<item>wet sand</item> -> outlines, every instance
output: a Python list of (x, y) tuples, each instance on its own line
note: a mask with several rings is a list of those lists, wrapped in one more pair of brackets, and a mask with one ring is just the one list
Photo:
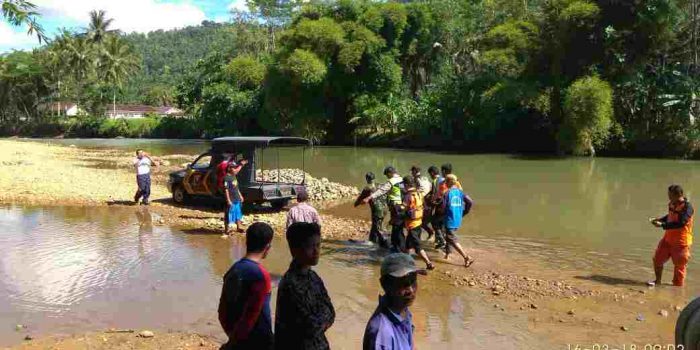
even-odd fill
[[(470, 269), (463, 268), (455, 256), (449, 261), (442, 260), (439, 252), (429, 249), (429, 255), (438, 262), (437, 270), (421, 281), (421, 293), (438, 293), (441, 288), (454, 288), (457, 292), (478, 296), (485, 306), (506, 314), (527, 319), (528, 330), (563, 349), (568, 345), (585, 347), (597, 344), (615, 346), (673, 343), (673, 327), (679, 310), (693, 295), (688, 290), (662, 286), (650, 290), (635, 280), (582, 277), (579, 271), (552, 269), (547, 262), (504, 252), (496, 247), (473, 245), (463, 242), (478, 262)], [(134, 189), (134, 175), (122, 163), (131, 157), (119, 151), (96, 151), (0, 139), (0, 203), (47, 205), (104, 206), (108, 205), (127, 206)], [(217, 209), (202, 207), (195, 209), (175, 207), (170, 203), (169, 194), (164, 186), (165, 175), (172, 167), (162, 167), (154, 176), (151, 212), (155, 213), (154, 224), (206, 231), (220, 232), (222, 224)], [(322, 210), (324, 222), (324, 239), (362, 239), (366, 235), (367, 221), (343, 214), (344, 210)], [(47, 339), (27, 343), (51, 347), (77, 349), (102, 335), (98, 332), (83, 338), (70, 337), (66, 340)], [(285, 213), (258, 213), (249, 216), (249, 220), (267, 221), (280, 229)], [(133, 348), (149, 348), (146, 343), (134, 342)], [(64, 341), (76, 344), (73, 348), (64, 346)], [(117, 164), (106, 170), (105, 164)]]

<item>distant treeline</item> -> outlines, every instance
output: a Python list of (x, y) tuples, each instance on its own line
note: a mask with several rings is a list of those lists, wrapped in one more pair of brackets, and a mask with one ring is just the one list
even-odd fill
[[(0, 57), (0, 88), (17, 81), (27, 101), (0, 105), (0, 123), (7, 125), (21, 121), (39, 125), (49, 123), (40, 112), (29, 118), (11, 118), (34, 111), (31, 107), (49, 99), (72, 95), (95, 115), (114, 101), (180, 105), (190, 117), (187, 132), (199, 136), (267, 134), (301, 135), (327, 144), (386, 144), (402, 146), (447, 148), (457, 151), (541, 152), (545, 153), (691, 157), (700, 149), (698, 132), (700, 53), (700, 0), (611, 1), (607, 0), (442, 0), (387, 2), (341, 0), (337, 1), (249, 1), (251, 12), (233, 14), (229, 24), (206, 22), (201, 26), (143, 34), (116, 35), (138, 59), (138, 68), (100, 78), (100, 69), (84, 72), (56, 72), (45, 58), (57, 42), (33, 53), (14, 53)], [(96, 51), (96, 62), (106, 62), (99, 52), (115, 52), (117, 45), (95, 44), (95, 35), (65, 34), (72, 39), (86, 38), (88, 47), (108, 47)], [(18, 57), (28, 63), (17, 67)]]

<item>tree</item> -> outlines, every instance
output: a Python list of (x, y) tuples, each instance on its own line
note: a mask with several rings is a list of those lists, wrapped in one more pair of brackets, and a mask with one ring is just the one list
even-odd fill
[(596, 76), (589, 76), (577, 80), (567, 88), (563, 105), (564, 115), (564, 122), (558, 133), (558, 140), (560, 144), (560, 150), (579, 155), (589, 152), (591, 156), (595, 155), (595, 147), (603, 145), (608, 138), (613, 118), (613, 93), (610, 85)]
[(85, 34), (89, 42), (99, 45), (102, 44), (105, 39), (110, 36), (120, 34), (119, 30), (110, 29), (114, 19), (107, 17), (106, 11), (102, 10), (94, 10), (90, 12), (90, 21), (89, 25), (85, 30)]
[(122, 86), (122, 84), (127, 77), (138, 70), (140, 66), (140, 62), (139, 57), (134, 54), (129, 44), (117, 36), (109, 35), (104, 42), (104, 46), (101, 53), (99, 61), (99, 70), (101, 78), (113, 87), (113, 112), (116, 113), (116, 90)]
[(0, 13), (4, 19), (12, 25), (17, 26), (26, 26), (28, 35), (36, 35), (40, 43), (48, 41), (42, 26), (38, 23), (37, 18), (40, 14), (36, 11), (37, 6), (30, 1), (22, 0), (3, 0), (0, 4)]

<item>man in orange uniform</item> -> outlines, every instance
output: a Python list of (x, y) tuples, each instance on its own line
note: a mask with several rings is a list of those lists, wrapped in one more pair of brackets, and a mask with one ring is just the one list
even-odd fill
[(686, 273), (686, 267), (690, 257), (690, 247), (692, 244), (692, 235), (694, 210), (691, 204), (684, 196), (683, 189), (678, 185), (672, 185), (668, 187), (669, 209), (668, 215), (661, 218), (655, 218), (650, 221), (654, 226), (665, 229), (665, 235), (658, 244), (653, 260), (656, 280), (648, 283), (651, 286), (661, 283), (664, 263), (671, 259), (674, 265), (674, 269), (673, 286), (683, 286)]
[(403, 182), (406, 193), (402, 202), (401, 208), (404, 212), (405, 216), (404, 222), (406, 230), (406, 236), (399, 234), (401, 242), (398, 245), (403, 252), (407, 253), (411, 248), (417, 253), (426, 264), (428, 270), (433, 270), (434, 266), (428, 257), (425, 251), (421, 248), (420, 237), (424, 207), (422, 194), (418, 193), (415, 179), (411, 176), (407, 176), (403, 178)]

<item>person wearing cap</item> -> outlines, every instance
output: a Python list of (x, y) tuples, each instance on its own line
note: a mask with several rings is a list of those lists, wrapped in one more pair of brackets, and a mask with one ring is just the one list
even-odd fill
[(445, 249), (445, 259), (449, 259), (451, 248), (455, 248), (463, 258), (465, 267), (471, 266), (475, 260), (468, 256), (458, 241), (455, 233), (461, 225), (462, 219), (470, 210), (473, 205), (472, 199), (463, 192), (461, 188), (457, 186), (458, 180), (456, 176), (452, 174), (448, 174), (445, 178), (445, 182), (448, 188), (447, 192), (445, 193), (442, 201), (445, 214), (445, 238), (446, 242)]
[(300, 222), (314, 223), (320, 226), (321, 224), (321, 219), (316, 209), (311, 206), (308, 202), (308, 194), (306, 190), (302, 188), (297, 190), (297, 200), (298, 204), (291, 208), (287, 214), (286, 228), (289, 228), (293, 223)]
[(384, 170), (383, 174), (387, 177), (387, 182), (381, 185), (369, 196), (362, 200), (362, 204), (367, 204), (372, 200), (376, 200), (383, 196), (387, 196), (387, 204), (389, 205), (390, 219), (390, 223), (392, 227), (391, 237), (392, 249), (396, 251), (401, 251), (402, 249), (399, 244), (402, 240), (399, 236), (403, 235), (403, 224), (404, 222), (401, 210), (402, 200), (402, 177), (398, 174), (393, 166), (387, 166)]
[(229, 229), (230, 224), (235, 222), (237, 233), (243, 233), (242, 222), (243, 217), (242, 206), (244, 199), (239, 189), (237, 178), (237, 175), (241, 168), (230, 163), (227, 169), (227, 174), (224, 178), (224, 193), (227, 205), (224, 217), (224, 236), (230, 234)]
[[(388, 243), (385, 238), (382, 226), (385, 215), (386, 205), (386, 196), (382, 196), (380, 197), (369, 201), (371, 217), (371, 227), (369, 237), (370, 241), (379, 245), (384, 248), (388, 248)], [(357, 206), (361, 203), (363, 199), (369, 197), (377, 188), (375, 181), (375, 174), (369, 171), (365, 176), (367, 184), (356, 201), (354, 206)]]
[(363, 339), (363, 350), (409, 350), (414, 348), (412, 315), (409, 308), (415, 300), (417, 292), (417, 275), (425, 272), (416, 267), (414, 260), (410, 255), (402, 253), (396, 253), (386, 256), (382, 262), (380, 272), (380, 282), (385, 294), (379, 298), (379, 304), (367, 324)]

